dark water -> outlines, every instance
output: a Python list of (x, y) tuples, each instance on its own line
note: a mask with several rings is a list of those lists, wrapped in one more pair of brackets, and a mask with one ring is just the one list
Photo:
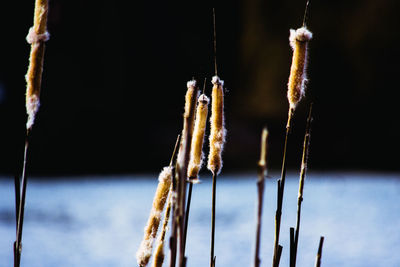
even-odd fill
[[(23, 241), (22, 266), (48, 267), (93, 266), (136, 266), (135, 254), (141, 240), (157, 182), (157, 174), (150, 176), (108, 177), (100, 179), (49, 180), (29, 180)], [(325, 240), (322, 261), (323, 266), (400, 266), (400, 175), (375, 173), (309, 173), (305, 187), (297, 266), (313, 266), (320, 236), (324, 234)], [(253, 262), (253, 252), (255, 232), (256, 176), (250, 175), (226, 175), (219, 178), (217, 194), (216, 253), (218, 266), (251, 266)], [(194, 187), (187, 246), (188, 266), (209, 266), (211, 182), (206, 176), (202, 183)], [(12, 243), (15, 239), (14, 196), (13, 181), (2, 179), (0, 183), (0, 267), (12, 267)], [(261, 252), (262, 266), (270, 266), (273, 248), (274, 218), (276, 203), (276, 182), (271, 179), (266, 182)], [(281, 241), (283, 248), (281, 266), (288, 266), (289, 250), (289, 228), (295, 224), (298, 183), (297, 176), (289, 176), (286, 185), (281, 233)]]

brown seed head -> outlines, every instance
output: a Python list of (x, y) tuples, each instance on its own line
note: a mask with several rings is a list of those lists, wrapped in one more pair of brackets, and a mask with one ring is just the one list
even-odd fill
[(31, 48), (28, 71), (25, 77), (27, 83), (26, 96), (26, 108), (28, 116), (26, 128), (31, 129), (34, 123), (36, 114), (40, 105), (40, 93), (42, 76), (44, 53), (45, 48), (44, 43), (49, 39), (49, 35), (46, 30), (47, 26), (48, 0), (36, 0), (35, 5), (34, 24), (32, 28), (30, 28), (28, 35), (26, 39), (31, 44)]
[(203, 152), (202, 152), (205, 133), (208, 110), (209, 99), (206, 95), (202, 94), (199, 98), (197, 107), (195, 123), (193, 135), (192, 139), (191, 148), (190, 159), (188, 169), (188, 176), (190, 180), (197, 180), (199, 172), (201, 168), (203, 159)]
[(312, 34), (306, 27), (302, 27), (296, 30), (291, 29), (289, 38), (290, 44), (293, 50), (292, 62), (288, 85), (288, 92), (287, 94), (290, 106), (290, 108), (294, 110), (301, 99), (305, 93), (305, 89), (307, 81), (306, 69), (307, 67), (307, 51), (308, 43), (312, 38)]
[(141, 244), (137, 252), (136, 256), (138, 265), (143, 267), (147, 265), (150, 259), (152, 251), (154, 240), (157, 234), (158, 229), (161, 219), (161, 215), (165, 205), (170, 188), (172, 179), (172, 167), (170, 166), (163, 169), (159, 176), (159, 182), (153, 201), (152, 209), (151, 209), (147, 224), (144, 230), (144, 236)]
[(218, 76), (214, 76), (212, 79), (213, 88), (212, 91), (212, 110), (210, 122), (211, 123), (211, 127), (209, 140), (210, 144), (210, 149), (208, 159), (208, 168), (214, 175), (218, 175), (220, 172), (223, 164), (222, 157), (222, 153), (225, 141), (226, 131), (224, 124), (224, 96), (223, 87), (224, 81), (220, 80)]

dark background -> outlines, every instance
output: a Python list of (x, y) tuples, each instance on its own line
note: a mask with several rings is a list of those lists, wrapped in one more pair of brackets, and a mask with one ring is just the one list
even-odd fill
[[(210, 80), (214, 72), (212, 7), (206, 6), (180, 6), (161, 1), (138, 3), (131, 1), (79, 1), (51, 0), (48, 27), (51, 37), (46, 47), (42, 87), (41, 106), (32, 135), (28, 165), (30, 174), (42, 175), (126, 173), (156, 171), (168, 163), (177, 134), (181, 131), (186, 82), (195, 77), (202, 88), (203, 80), (207, 78), (206, 94), (210, 95), (211, 87)], [(306, 97), (297, 108), (287, 161), (290, 169), (298, 169), (306, 116), (310, 102), (314, 102), (314, 118), (309, 167), (315, 170), (335, 170), (339, 169), (399, 171), (398, 103), (399, 99), (399, 1), (360, 0), (356, 1), (311, 1), (307, 25), (314, 35), (309, 47), (309, 84)], [(269, 166), (273, 170), (279, 170), (280, 166), (288, 106), (286, 92), (292, 53), (288, 43), (289, 29), (301, 27), (306, 1), (285, 1), (237, 0), (216, 3), (217, 52), (218, 73), (226, 84), (226, 124), (228, 135), (224, 157), (224, 171), (254, 170), (258, 159), (260, 134), (263, 124), (270, 128)], [(2, 31), (0, 46), (0, 173), (11, 175), (20, 172), (22, 161), (26, 118), (25, 109), (25, 79), (30, 48), (24, 38), (32, 25), (34, 1), (4, 1), (1, 5), (0, 23)]]

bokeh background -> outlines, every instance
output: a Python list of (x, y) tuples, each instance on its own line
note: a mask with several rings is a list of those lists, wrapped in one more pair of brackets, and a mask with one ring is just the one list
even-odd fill
[[(177, 134), (181, 131), (186, 82), (195, 77), (201, 88), (206, 77), (206, 93), (210, 94), (211, 87), (210, 80), (214, 73), (213, 31), (212, 8), (204, 5), (176, 5), (163, 1), (134, 2), (130, 1), (73, 1), (51, 0), (48, 28), (51, 36), (46, 48), (42, 88), (42, 104), (32, 136), (29, 161), (29, 172), (38, 175), (133, 173), (153, 171), (168, 163)], [(354, 1), (311, 1), (307, 25), (314, 35), (309, 47), (309, 84), (306, 98), (298, 107), (292, 133), (291, 151), (288, 156), (289, 167), (298, 169), (306, 116), (310, 102), (314, 102), (314, 118), (310, 162), (311, 169), (356, 169), (390, 171), (399, 169), (398, 161), (399, 141), (398, 136), (399, 38), (399, 1), (358, 0)], [(288, 105), (286, 97), (286, 88), (292, 53), (288, 43), (289, 29), (301, 27), (306, 1), (288, 1), (235, 0), (219, 2), (216, 6), (217, 50), (218, 74), (226, 83), (226, 121), (228, 136), (224, 158), (226, 171), (253, 170), (258, 157), (260, 134), (263, 124), (270, 128), (269, 168), (280, 169)], [(19, 174), (23, 153), (26, 115), (24, 103), (25, 85), (24, 76), (26, 72), (30, 47), (24, 39), (32, 22), (34, 1), (4, 1), (1, 5), (0, 22), (3, 40), (0, 44), (0, 119), (2, 127), (0, 134), (0, 172), (7, 175)]]

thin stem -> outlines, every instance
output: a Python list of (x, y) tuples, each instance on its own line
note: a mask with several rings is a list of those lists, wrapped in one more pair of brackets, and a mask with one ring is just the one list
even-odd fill
[(282, 208), (284, 191), (285, 182), (286, 174), (286, 157), (288, 141), (288, 137), (291, 129), (292, 118), (294, 111), (292, 108), (289, 108), (288, 119), (286, 129), (285, 140), (284, 145), (282, 165), (281, 176), (280, 180), (278, 180), (277, 199), (277, 208), (275, 218), (275, 230), (274, 247), (273, 262), (272, 267), (279, 267), (279, 262), (277, 258), (278, 254), (279, 240), (281, 221)]
[(187, 233), (189, 217), (190, 208), (192, 195), (193, 185), (190, 181), (188, 191), (187, 204), (185, 216), (184, 236), (184, 242), (183, 244), (184, 248), (183, 252), (185, 253), (186, 243)]
[(15, 185), (15, 199), (16, 217), (16, 232), (18, 228), (18, 226), (17, 228), (19, 217), (19, 213), (20, 199), (20, 195), (21, 189), (20, 180), (18, 175), (15, 175), (14, 179)]
[(258, 179), (257, 183), (258, 191), (258, 195), (257, 216), (256, 237), (255, 253), (254, 264), (255, 267), (259, 267), (261, 261), (259, 256), (260, 246), (261, 233), (262, 213), (263, 205), (264, 185), (264, 179), (263, 174), (259, 174), (260, 175), (260, 179)]
[(281, 245), (278, 245), (277, 254), (277, 266), (279, 266), (280, 261), (283, 248)]
[[(20, 184), (20, 180), (18, 175), (15, 175), (14, 179), (15, 185), (15, 196), (16, 220), (16, 235), (18, 232), (18, 227), (19, 215), (20, 197), (21, 188)], [(14, 266), (17, 266), (18, 258), (19, 254), (18, 253), (18, 247), (16, 241), (13, 242), (14, 260)]]
[(216, 21), (215, 8), (213, 8), (213, 28), (214, 32), (213, 30), (214, 36), (214, 56), (215, 72), (215, 76), (219, 76), (217, 74), (217, 55), (216, 38)]
[(258, 193), (257, 214), (256, 237), (255, 251), (254, 266), (259, 267), (261, 261), (259, 256), (260, 248), (261, 233), (262, 217), (263, 204), (264, 190), (265, 179), (267, 167), (266, 161), (267, 149), (267, 144), (268, 132), (265, 126), (262, 132), (261, 143), (261, 154), (260, 159), (258, 163), (258, 179), (257, 183)]
[[(174, 267), (176, 266), (177, 244), (177, 229), (178, 225), (175, 219), (175, 216), (177, 216), (177, 210), (178, 208), (176, 204), (176, 198), (175, 200), (173, 196), (171, 200), (172, 206), (172, 226), (171, 235), (169, 240), (170, 252), (170, 267)], [(177, 182), (175, 178), (175, 167), (172, 172), (172, 186), (171, 195), (178, 190), (177, 187)], [(180, 135), (178, 135), (173, 154), (171, 158), (170, 165), (171, 166), (172, 166), (176, 151), (177, 148), (180, 140)]]
[(311, 103), (307, 120), (306, 130), (304, 138), (303, 149), (301, 168), (299, 183), (299, 188), (297, 206), (296, 228), (295, 232), (293, 248), (293, 254), (291, 251), (291, 263), (291, 267), (296, 267), (296, 261), (298, 244), (300, 227), (301, 213), (301, 207), (303, 199), (303, 192), (304, 188), (305, 178), (308, 162), (308, 158), (309, 146), (311, 133), (312, 107)]
[(320, 267), (321, 265), (322, 250), (324, 241), (324, 236), (321, 236), (320, 239), (318, 251), (316, 258), (315, 267)]
[(310, 0), (308, 0), (306, 4), (304, 15), (303, 20), (302, 26), (304, 27), (306, 26), (306, 22), (308, 13), (309, 4)]
[(173, 163), (177, 149), (180, 139), (180, 133), (177, 137), (173, 152), (172, 156), (171, 157), (169, 166), (171, 167), (173, 164)]
[(214, 247), (215, 245), (215, 225), (216, 205), (216, 188), (217, 174), (215, 173), (213, 173), (212, 188), (212, 205), (211, 224), (211, 239), (210, 258), (210, 267), (214, 267), (215, 265)]
[(204, 96), (205, 91), (206, 83), (207, 78), (204, 78), (204, 81), (202, 93)]
[(22, 239), (23, 226), (24, 218), (24, 212), (26, 195), (27, 181), (26, 169), (27, 161), (27, 155), (29, 144), (29, 137), (30, 131), (28, 130), (27, 129), (25, 142), (24, 157), (22, 172), (22, 182), (21, 197), (19, 203), (19, 205), (17, 227), (15, 246), (16, 252), (16, 260), (14, 260), (15, 264), (16, 267), (20, 267), (20, 261), (22, 249), (21, 243)]
[(295, 258), (294, 256), (295, 250), (294, 246), (295, 248), (295, 229), (292, 227), (290, 227), (290, 242), (289, 240), (290, 244), (290, 267), (292, 267), (294, 263), (295, 262), (293, 262)]

